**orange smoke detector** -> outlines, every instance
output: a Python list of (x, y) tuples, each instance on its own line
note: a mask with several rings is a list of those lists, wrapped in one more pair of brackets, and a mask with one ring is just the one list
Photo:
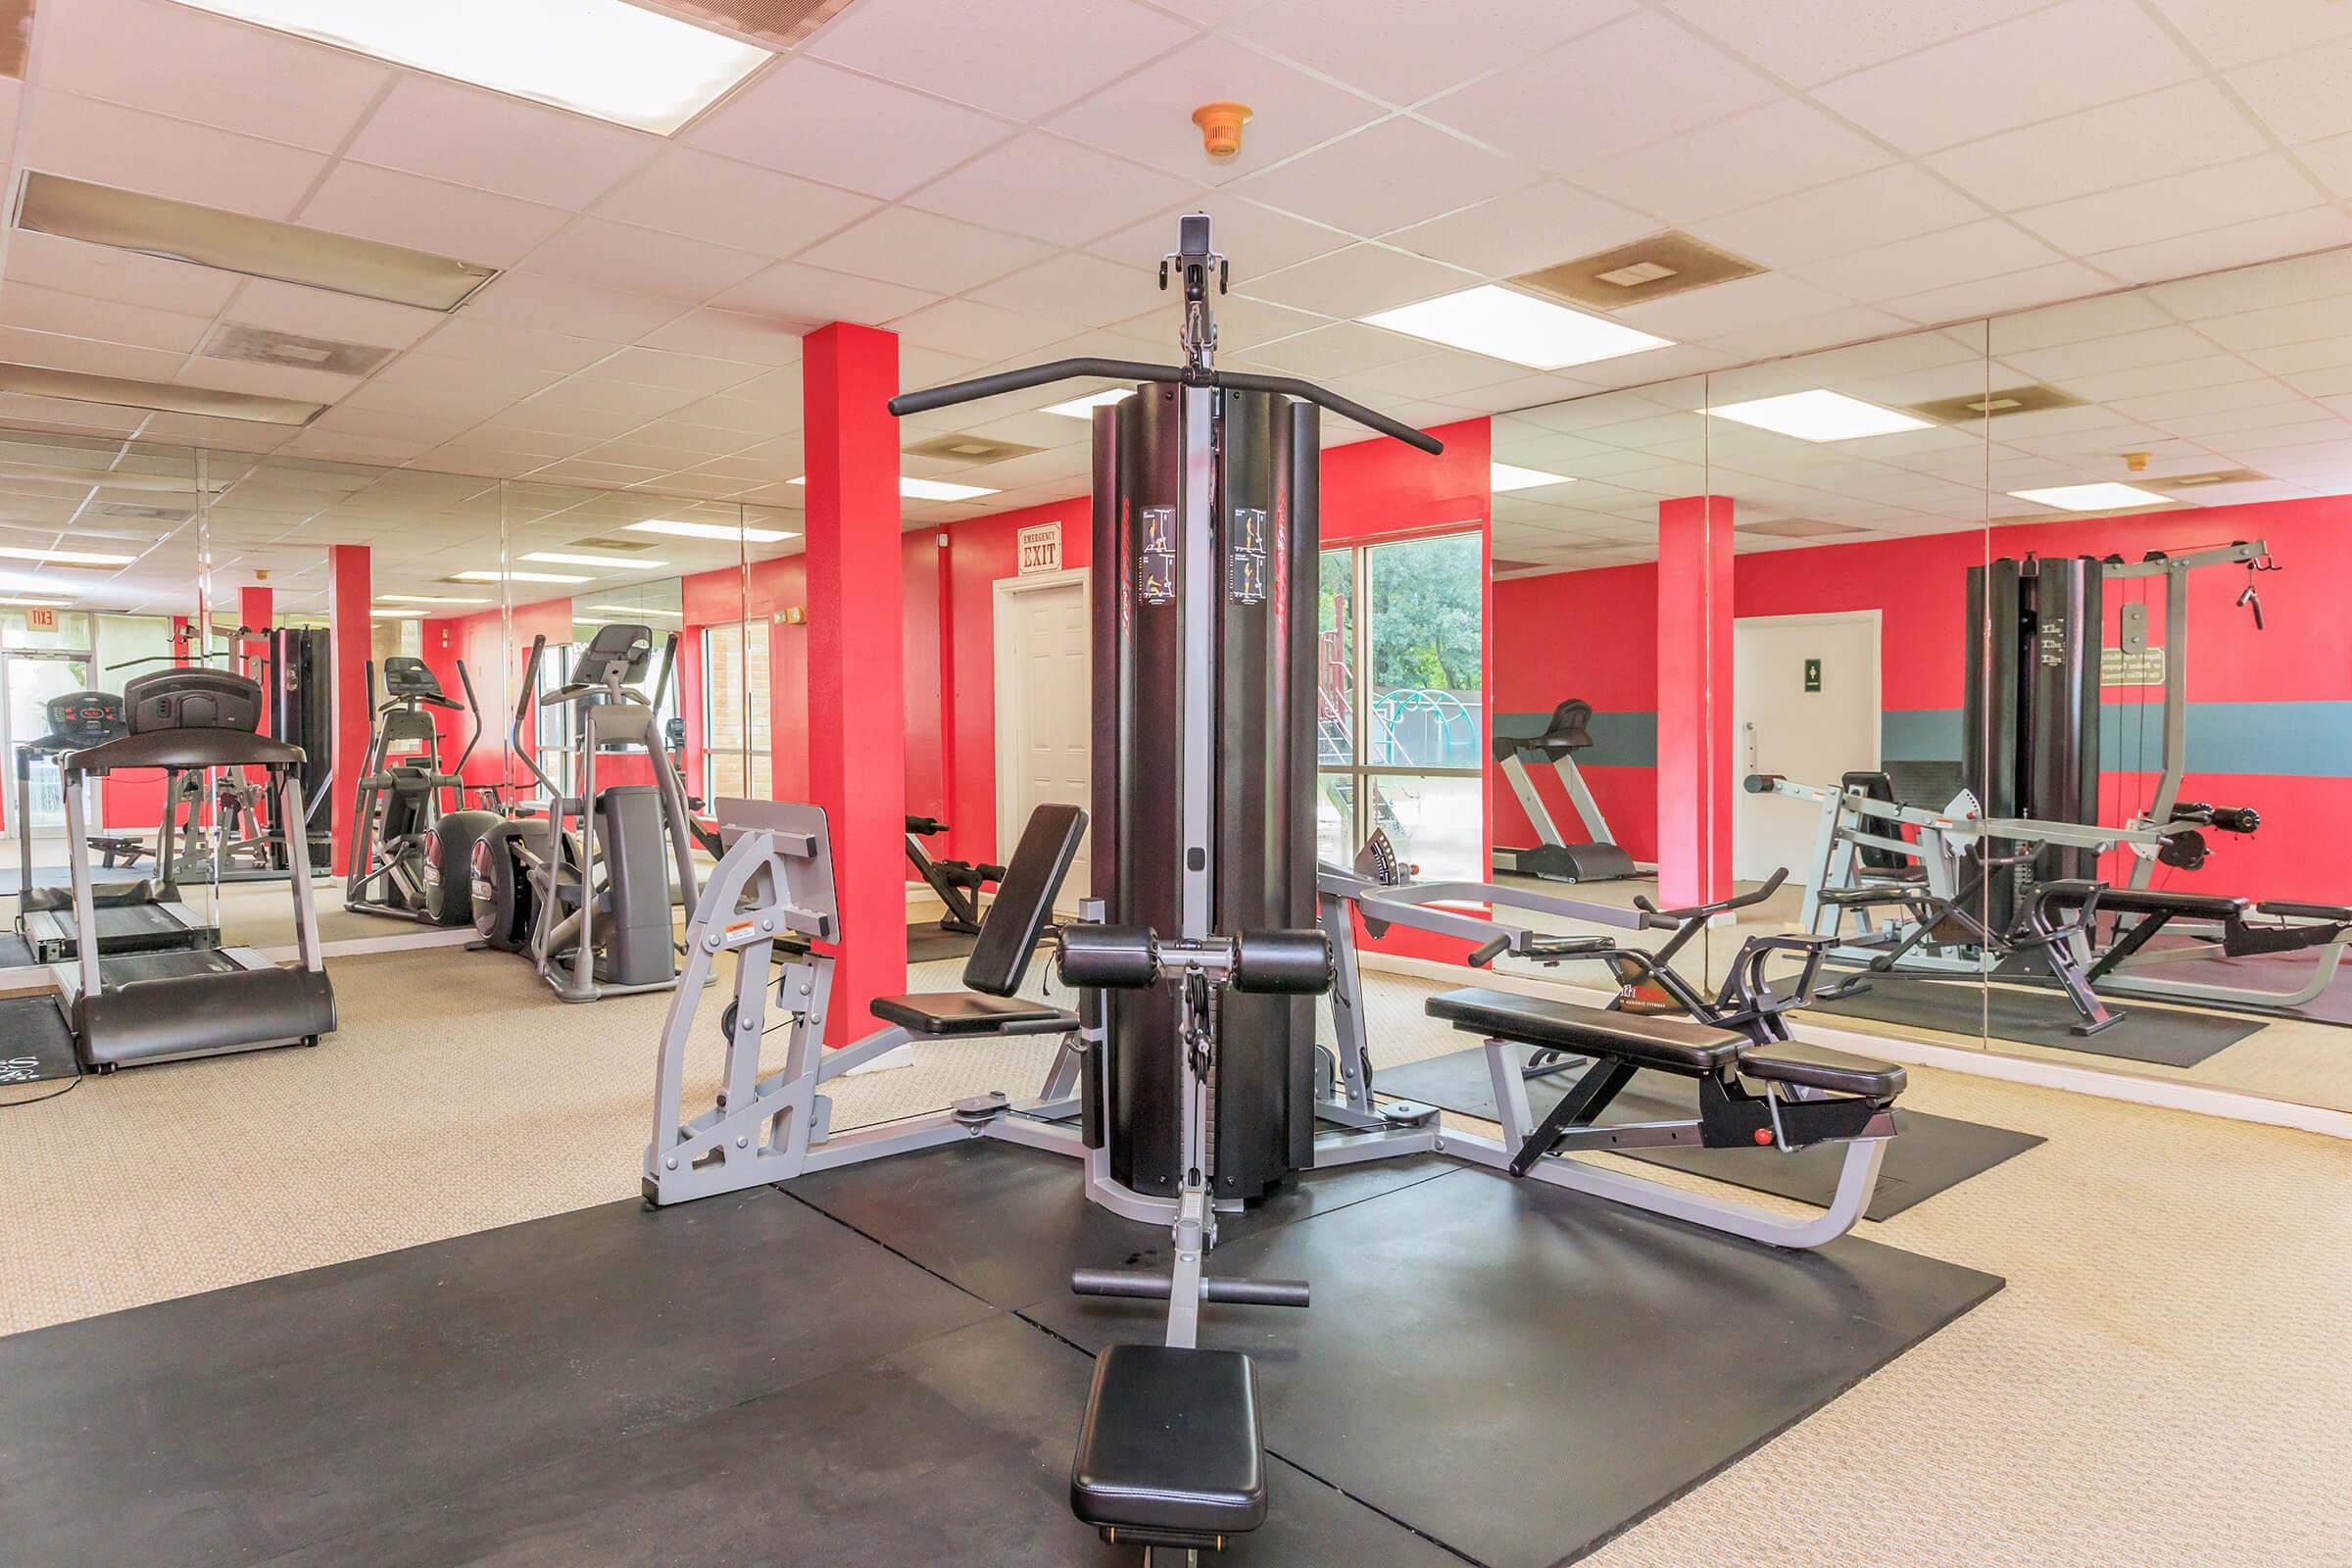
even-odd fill
[(1237, 156), (1241, 147), (1243, 128), (1253, 118), (1250, 106), (1233, 102), (1216, 102), (1203, 105), (1194, 111), (1191, 120), (1201, 130), (1205, 154), (1213, 161), (1226, 162)]

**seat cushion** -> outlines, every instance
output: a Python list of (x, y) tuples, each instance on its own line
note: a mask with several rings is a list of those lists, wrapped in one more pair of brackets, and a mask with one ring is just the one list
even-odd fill
[(1707, 1076), (1731, 1067), (1745, 1043), (1743, 1037), (1684, 1019), (1632, 1015), (1484, 988), (1466, 988), (1431, 996), (1425, 1005), (1429, 1015), (1452, 1021), (1457, 1029), (1591, 1056), (1606, 1057), (1691, 1076)]
[(1267, 1505), (1264, 1452), (1251, 1363), (1243, 1353), (1140, 1345), (1116, 1345), (1100, 1355), (1072, 1467), (1071, 1501), (1076, 1517), (1117, 1538), (1146, 1543), (1209, 1545), (1261, 1525)]
[(1768, 1048), (1752, 1048), (1741, 1054), (1740, 1068), (1743, 1075), (1763, 1081), (1782, 1082), (1833, 1094), (1848, 1095), (1888, 1102), (1901, 1093), (1907, 1078), (1902, 1066), (1795, 1042), (1778, 1042)]
[(870, 1007), (872, 1016), (919, 1034), (945, 1036), (1003, 1034), (1063, 1033), (1078, 1027), (1075, 1013), (1028, 999), (997, 997), (962, 991), (948, 993), (905, 995), (875, 999)]
[(2242, 916), (2251, 906), (2250, 901), (2232, 897), (2148, 889), (2135, 889), (2104, 886), (2098, 894), (2098, 906), (2101, 911), (2146, 914), (2169, 914), (2227, 920)]

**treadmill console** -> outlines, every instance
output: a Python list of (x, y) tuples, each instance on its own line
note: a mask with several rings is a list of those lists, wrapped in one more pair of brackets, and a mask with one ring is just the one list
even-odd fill
[(221, 670), (191, 667), (161, 670), (137, 677), (126, 685), (122, 701), (130, 733), (177, 729), (225, 729), (258, 734), (264, 707), (259, 682)]
[(61, 751), (80, 750), (127, 735), (122, 696), (98, 691), (80, 691), (54, 697), (45, 704), (45, 714), (49, 729), (49, 740)]

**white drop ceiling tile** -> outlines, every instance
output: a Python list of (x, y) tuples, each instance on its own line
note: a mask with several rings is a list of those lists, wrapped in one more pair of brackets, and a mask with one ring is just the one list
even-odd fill
[(2170, 282), (2144, 289), (2141, 296), (2182, 320), (2201, 320), (2233, 316), (2252, 311), (2315, 301), (2330, 301), (2352, 292), (2352, 251), (2337, 250)]
[(1536, 182), (1536, 171), (1418, 120), (1399, 117), (1387, 120), (1250, 178), (1240, 187), (1252, 199), (1301, 218), (1367, 236), (1376, 236)]
[(318, 430), (314, 427), (298, 432), (286, 445), (284, 450), (316, 457), (372, 464), (396, 465), (414, 461), (432, 449), (433, 443), (386, 439)]
[(1472, 286), (1481, 281), (1476, 274), (1374, 244), (1363, 243), (1238, 284), (1237, 289), (1250, 297), (1338, 317), (1355, 318)]
[(535, 273), (510, 272), (488, 283), (462, 306), (459, 319), (478, 320), (603, 341), (617, 346), (632, 342), (684, 314), (688, 306), (683, 302)]
[(1750, 0), (1670, 0), (1668, 9), (1737, 52), (1799, 87), (1809, 87), (2033, 11), (2049, 0), (1975, 0), (1963, 7), (1917, 4), (1854, 4), (1832, 0), (1799, 0), (1792, 4), (1758, 6)]
[(706, 396), (718, 394), (770, 373), (769, 367), (641, 347), (630, 347), (619, 351), (581, 371), (575, 380), (623, 382), (638, 386), (674, 389)]
[(1366, 389), (1384, 395), (1441, 399), (1521, 377), (1522, 368), (1479, 355), (1453, 350), (1440, 350), (1434, 353), (1418, 353), (1407, 359), (1367, 371), (1358, 378)]
[(2352, 452), (2352, 426), (2316, 402), (2306, 402), (2169, 416), (2158, 422), (2172, 433), (2227, 453), (2272, 450), (2281, 447), (2322, 442), (2341, 443)]
[(360, 378), (321, 371), (198, 357), (188, 360), (171, 380), (186, 385), (332, 404), (355, 390)]
[(1799, 266), (1958, 226), (1987, 217), (1984, 208), (1913, 165), (1898, 165), (1692, 223), (1696, 236), (1762, 265), (1779, 268)]
[(2316, 207), (2309, 210), (2237, 222), (2227, 227), (2095, 254), (2084, 259), (2092, 266), (2122, 281), (2135, 283), (2182, 277), (2192, 273), (2241, 266), (2302, 252), (2352, 245), (2352, 220), (2334, 207)]
[(80, 179), (270, 219), (288, 219), (328, 163), (321, 155), (47, 89), (27, 92), (20, 123), (18, 163)]
[(2176, 323), (2135, 331), (2126, 332), (2034, 350), (2017, 350), (2004, 343), (1998, 345), (2002, 361), (2034, 377), (2054, 381), (2141, 367), (2219, 358), (2211, 341), (2192, 328)]
[(698, 307), (639, 340), (639, 347), (772, 367), (795, 364), (802, 358), (802, 335), (799, 322), (781, 321), (760, 315)]
[(984, 6), (927, 4), (924, 0), (867, 0), (837, 18), (808, 47), (808, 53), (854, 70), (1028, 122), (1071, 101), (1196, 37), (1197, 28), (1128, 0), (1025, 0), (1016, 26), (1000, 11)]
[(1448, 9), (1439, 26), (1421, 0), (1272, 0), (1250, 6), (1224, 28), (1227, 34), (1307, 70), (1402, 107), (1489, 73), (1501, 62), (1547, 48), (1634, 10), (1633, 0), (1495, 0)]
[[(466, 433), (461, 444), (472, 446), (489, 446), (529, 457), (532, 461), (518, 466), (526, 469), (554, 460), (575, 455), (603, 438), (574, 432), (538, 430), (500, 421), (489, 421), (476, 426)], [(625, 420), (611, 420), (625, 428)]]
[(558, 209), (348, 160), (335, 166), (297, 217), (302, 224), (496, 268), (512, 267), (564, 226), (571, 215)]
[(808, 250), (799, 260), (808, 265), (938, 294), (959, 293), (1049, 256), (1052, 249), (1041, 242), (900, 207), (886, 209)]
[(2061, 259), (2047, 245), (1997, 220), (1986, 220), (1816, 262), (1792, 270), (1803, 278), (1847, 297), (1874, 303), (1893, 300), (2053, 263)]
[(697, 305), (752, 275), (766, 264), (761, 256), (699, 240), (593, 217), (580, 218), (531, 253), (521, 270), (540, 275)]
[(672, 147), (663, 151), (605, 196), (593, 209), (597, 216), (772, 259), (787, 257), (875, 211), (879, 204), (870, 198), (687, 147)]
[(447, 320), (417, 347), (419, 354), (455, 360), (488, 362), (564, 374), (579, 370), (614, 352), (614, 345), (556, 333), (507, 325), (466, 314)]
[(2260, 129), (2213, 81), (2196, 80), (2000, 134), (1936, 154), (1925, 161), (1930, 168), (1996, 208), (2012, 210), (2071, 199), (2256, 155), (2271, 145)]
[(2069, 0), (1819, 86), (1815, 100), (1912, 156), (1924, 154), (2035, 122), (2191, 79), (2200, 69), (2134, 0)]
[(574, 376), (501, 413), (498, 419), (528, 427), (612, 439), (651, 419), (672, 416), (699, 398), (691, 389), (645, 385), (641, 383)]
[(37, 286), (91, 299), (113, 301), (174, 314), (210, 318), (223, 308), (243, 279), (210, 269), (18, 229), (7, 236), (6, 286)]
[[(1056, 315), (1063, 320), (1098, 327), (1134, 317), (1141, 305), (1158, 298), (1154, 273), (1116, 264), (1083, 252), (1070, 251), (1018, 270), (971, 292), (972, 300), (1010, 311)], [(1216, 301), (1220, 320), (1225, 319), (1225, 300)]]
[(448, 359), (414, 351), (392, 362), (344, 400), (353, 405), (393, 411), (431, 414), (445, 409), (452, 417), (487, 418), (520, 399), (547, 388), (558, 379), (557, 373), (503, 361)]
[(1544, 268), (1608, 249), (1653, 232), (1658, 226), (1653, 219), (1561, 182), (1549, 181), (1530, 185), (1386, 235), (1385, 243), (1489, 276), (1505, 276)]
[[(2175, 363), (2145, 366), (2104, 373), (2069, 376), (2061, 383), (2063, 390), (2095, 403), (2257, 379), (2264, 373), (2236, 356), (2213, 354)], [(2296, 388), (2309, 393), (2309, 387)]]
[(640, 467), (650, 467), (666, 474), (697, 467), (709, 462), (709, 455), (663, 445), (643, 439), (633, 432), (630, 436), (586, 448), (577, 455), (583, 461), (620, 464)]
[(2200, 232), (2316, 207), (2325, 197), (2282, 156), (2268, 154), (2187, 173), (2175, 175), (2013, 214), (2013, 220), (2070, 254), (2088, 255)]
[[(1200, 38), (1109, 84), (1045, 122), (1047, 128), (1105, 151), (1201, 184), (1224, 185), (1381, 118), (1387, 111), (1374, 101), (1215, 35)], [(1241, 151), (1228, 163), (1212, 166), (1202, 153), (1200, 134), (1189, 118), (1198, 105), (1235, 100), (1257, 106), (1261, 112), (1245, 130)]]
[(210, 329), (210, 318), (113, 301), (103, 301), (20, 281), (12, 281), (0, 289), (0, 323), (34, 331), (100, 340), (181, 355), (192, 352)]
[(666, 144), (661, 137), (524, 100), (406, 72), (347, 151), (348, 158), (569, 210), (582, 209)]
[(1097, 239), (1185, 197), (1194, 183), (1043, 131), (1033, 131), (984, 154), (906, 198), (907, 206), (1065, 246)]
[(875, 325), (940, 298), (938, 293), (786, 261), (766, 269), (711, 299), (710, 309), (772, 320), (780, 327), (797, 327), (805, 331), (837, 320)]
[(1420, 113), (1553, 173), (1564, 173), (1740, 110), (1757, 107), (1782, 95), (1762, 74), (1659, 16), (1643, 13), (1619, 21), (1424, 106)]
[(2277, 382), (2265, 379), (2196, 388), (2114, 401), (2111, 408), (2128, 416), (2170, 428), (2173, 418), (2231, 410), (2287, 406), (2309, 407), (2292, 390)]
[(323, 152), (338, 148), (394, 73), (357, 55), (155, 0), (75, 0), (47, 14), (39, 42), (38, 74), (43, 85), (234, 132)]
[[(2248, 348), (2241, 357), (2264, 371), (2291, 380), (2295, 374), (2352, 367), (2352, 335), (2336, 335), (2270, 347)], [(2352, 325), (2352, 311), (2347, 311), (2341, 320)]]
[(2283, 141), (2293, 145), (2352, 130), (2352, 107), (2340, 87), (2352, 68), (2352, 36), (2342, 36), (2228, 73), (2227, 79), (2257, 116)]
[(2045, 308), (2000, 318), (1992, 324), (1990, 342), (1995, 355), (2066, 345), (2170, 325), (2175, 318), (2140, 293), (2118, 293)]
[[(763, 370), (715, 394), (735, 401), (758, 404), (777, 413), (788, 413), (797, 417), (803, 404), (806, 373), (804, 366), (796, 366)], [(904, 365), (905, 349), (901, 358)]]
[(1060, 336), (1066, 324), (1045, 317), (1004, 309), (964, 299), (949, 299), (902, 318), (892, 324), (907, 343), (987, 361), (1024, 354)]
[(785, 59), (767, 70), (676, 138), (682, 143), (745, 162), (884, 198), (895, 198), (1015, 133), (1019, 126), (965, 107), (805, 57)]
[(1818, 315), (1847, 306), (1852, 302), (1830, 291), (1785, 273), (1767, 272), (1709, 285), (1644, 304), (1629, 306), (1609, 313), (1610, 318), (1632, 327), (1679, 342), (1708, 338), (1761, 322)]
[(617, 488), (646, 483), (661, 477), (662, 470), (659, 468), (569, 459), (548, 465), (532, 472), (533, 479), (557, 483)]
[(1921, 322), (1954, 321), (2047, 305), (2113, 288), (2112, 278), (2082, 263), (2069, 261), (2049, 264), (1980, 280), (1960, 283), (1885, 301), (1886, 309)]
[(1783, 99), (1637, 150), (1613, 156), (1575, 175), (1581, 184), (1680, 226), (1890, 165), (1895, 161), (1883, 147), (1817, 109), (1792, 99)]
[(1823, 345), (1849, 344), (1909, 331), (1914, 323), (1889, 312), (1856, 304), (1811, 316), (1799, 317), (1708, 335), (1707, 346), (1739, 360), (1765, 359), (1818, 348)]
[(1419, 346), (1416, 341), (1348, 320), (1285, 339), (1260, 351), (1258, 359), (1282, 371), (1316, 379), (1358, 373), (1417, 357)]
[(443, 313), (265, 279), (247, 279), (221, 315), (225, 321), (328, 341), (398, 350), (413, 346), (428, 332), (452, 319)]
[(0, 326), (0, 361), (127, 379), (170, 382), (187, 357), (179, 353), (10, 326)]

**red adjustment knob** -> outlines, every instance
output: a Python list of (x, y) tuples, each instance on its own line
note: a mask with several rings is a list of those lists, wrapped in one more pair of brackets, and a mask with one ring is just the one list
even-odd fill
[(1774, 1142), (1773, 1134), (1769, 1128), (1756, 1128), (1752, 1135), (1753, 1142), (1759, 1146), (1769, 1146)]

